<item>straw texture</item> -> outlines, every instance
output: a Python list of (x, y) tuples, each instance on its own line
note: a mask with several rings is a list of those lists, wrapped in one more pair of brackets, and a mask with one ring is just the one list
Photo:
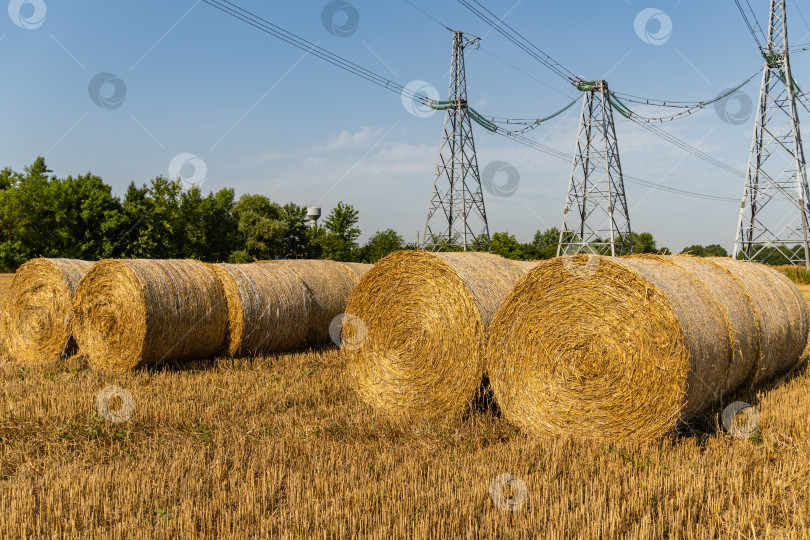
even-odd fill
[(521, 266), (500, 257), (484, 253), (431, 253), (420, 251), (398, 251), (382, 259), (363, 278), (351, 297), (345, 312), (362, 320), (366, 336), (358, 346), (344, 347), (343, 352), (352, 385), (362, 400), (393, 419), (405, 422), (428, 420), (444, 422), (458, 418), (476, 397), (481, 387), (484, 368), (485, 331), (502, 300), (507, 296), (515, 281), (525, 273)]
[(758, 356), (752, 380), (754, 384), (769, 378), (796, 365), (807, 341), (808, 323), (808, 312), (807, 305), (798, 289), (787, 277), (764, 265), (750, 262), (743, 262), (728, 258), (710, 258), (711, 262), (726, 270), (747, 294), (756, 318), (758, 343)]
[(74, 333), (81, 353), (87, 356), (91, 367), (111, 371), (122, 371), (141, 366), (150, 366), (164, 361), (196, 359), (215, 355), (224, 344), (228, 326), (227, 304), (222, 286), (211, 266), (192, 260), (104, 260), (95, 265), (78, 287), (74, 303)]
[(11, 360), (22, 363), (54, 362), (63, 355), (70, 354), (76, 346), (71, 334), (71, 308), (75, 291), (80, 281), (94, 264), (81, 260), (39, 258), (28, 261), (18, 269), (9, 287), (0, 316), (0, 338)]
[(308, 300), (307, 291), (300, 279), (292, 270), (282, 265), (258, 264), (221, 264), (212, 266), (222, 284), (227, 302), (229, 323), (226, 350), (231, 356), (241, 356), (290, 350), (300, 347), (306, 344)]
[(316, 345), (330, 342), (329, 328), (333, 319), (344, 312), (349, 297), (357, 283), (356, 271), (345, 265), (350, 263), (340, 263), (328, 260), (279, 260), (275, 261), (261, 261), (257, 264), (273, 264), (282, 265), (293, 271), (302, 282), (307, 292), (307, 344)]
[[(761, 313), (754, 308), (760, 304), (770, 306), (769, 316), (782, 320), (777, 326), (796, 326), (795, 332), (770, 332), (768, 342), (782, 353), (795, 355), (781, 365), (794, 364), (807, 338), (799, 338), (807, 309), (795, 323), (787, 318), (783, 299), (789, 299), (801, 313), (793, 291), (774, 283), (765, 283), (762, 270), (748, 263), (733, 263), (738, 279), (710, 261), (686, 257), (657, 257), (602, 258), (585, 273), (570, 270), (586, 267), (586, 257), (576, 257), (574, 266), (559, 258), (540, 265), (519, 282), (499, 310), (489, 332), (488, 371), (495, 397), (508, 421), (534, 435), (557, 435), (614, 440), (624, 437), (647, 438), (663, 434), (750, 379), (758, 370), (759, 351), (756, 328), (762, 326)], [(750, 281), (751, 275), (762, 281), (746, 292), (739, 287), (740, 280)], [(763, 294), (769, 295), (767, 301), (756, 300)]]
[(370, 270), (373, 266), (372, 264), (349, 262), (342, 262), (338, 264), (340, 264), (349, 271), (351, 275), (355, 278), (357, 284), (362, 278), (364, 274)]

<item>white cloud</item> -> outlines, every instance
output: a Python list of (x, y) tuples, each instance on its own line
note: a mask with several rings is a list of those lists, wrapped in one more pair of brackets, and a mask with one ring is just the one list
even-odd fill
[(353, 133), (343, 130), (339, 135), (331, 137), (329, 141), (324, 145), (313, 147), (312, 151), (334, 151), (353, 147), (357, 147), (369, 144), (378, 139), (382, 133), (382, 128), (373, 128), (369, 126), (364, 126), (358, 131)]

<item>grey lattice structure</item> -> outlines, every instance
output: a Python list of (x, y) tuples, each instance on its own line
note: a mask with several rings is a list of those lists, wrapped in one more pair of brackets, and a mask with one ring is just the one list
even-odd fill
[(442, 142), (440, 147), (432, 196), (426, 222), (422, 248), (428, 250), (458, 249), (479, 251), (489, 249), (490, 238), (467, 100), (464, 57), (464, 48), (478, 42), (479, 38), (455, 31), (453, 41), (452, 66), (448, 101), (436, 103), (436, 108), (446, 110)]
[(804, 264), (810, 269), (810, 251), (808, 247), (808, 190), (805, 159), (802, 145), (796, 99), (803, 99), (792, 75), (789, 54), (785, 0), (771, 0), (770, 18), (767, 42), (762, 51), (765, 63), (751, 151), (747, 169), (744, 193), (738, 222), (733, 257), (763, 262), (783, 257), (794, 264)]
[(607, 82), (603, 80), (580, 82), (579, 89), (585, 92), (576, 148), (558, 247), (558, 256), (582, 253), (618, 256), (632, 253), (633, 243), (614, 122), (613, 113)]

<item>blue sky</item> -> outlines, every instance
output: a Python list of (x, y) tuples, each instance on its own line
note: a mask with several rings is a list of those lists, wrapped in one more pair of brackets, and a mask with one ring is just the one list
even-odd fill
[[(205, 166), (204, 191), (233, 186), (238, 193), (262, 193), (279, 202), (322, 200), (325, 213), (341, 199), (358, 207), (364, 237), (391, 226), (411, 242), (424, 227), (442, 126), (442, 112), (425, 118), (409, 114), (399, 96), (361, 80), (195, 0), (149, 1), (24, 2), (11, 0), (10, 11), (37, 28), (22, 29), (10, 16), (0, 16), (0, 55), (5, 82), (0, 87), (0, 165), (20, 170), (41, 154), (57, 175), (97, 173), (121, 195), (131, 180), (141, 184), (158, 175), (168, 175), (172, 159), (180, 153), (196, 154)], [(484, 4), (573, 72), (590, 79), (606, 77), (613, 90), (654, 98), (697, 100), (711, 98), (755, 73), (763, 63), (733, 1), (596, 1), (550, 2), (482, 0)], [(266, 2), (239, 0), (238, 4), (303, 37), (403, 85), (421, 79), (446, 94), (452, 34), (402, 0), (349, 0), (360, 19), (354, 32), (344, 37), (329, 32), (321, 20), (326, 1)], [(411, 0), (445, 25), (484, 37), (480, 50), (466, 53), (468, 89), (470, 103), (485, 115), (526, 118), (546, 115), (578, 96), (578, 92), (472, 15), (458, 1)], [(513, 197), (486, 196), (491, 232), (508, 231), (528, 242), (536, 230), (560, 225), (571, 165), (475, 128), (480, 167), (498, 159), (512, 164), (520, 173), (520, 187)], [(661, 245), (678, 250), (691, 243), (720, 243), (730, 250), (740, 203), (694, 199), (627, 183), (627, 195), (633, 230), (652, 232)], [(622, 166), (628, 174), (677, 188), (739, 199), (744, 181), (693, 157), (617, 117)], [(743, 170), (753, 128), (752, 114), (739, 126), (723, 120), (713, 106), (694, 116), (664, 126), (669, 132)], [(579, 105), (530, 136), (566, 153), (573, 153), (579, 113)], [(648, 44), (635, 32), (635, 19), (646, 8), (657, 8), (672, 21), (672, 34), (661, 44)], [(127, 92), (115, 97), (113, 84), (102, 85), (102, 98), (123, 98), (116, 108), (99, 107), (90, 97), (91, 80), (106, 72), (120, 79)], [(808, 42), (810, 32), (789, 0), (791, 44)], [(792, 57), (798, 84), (810, 84), (810, 52)], [(767, 20), (767, 1), (751, 0), (761, 21)], [(742, 90), (756, 103), (759, 75)], [(654, 20), (646, 29), (654, 35), (659, 30)], [(638, 106), (640, 113), (666, 113)]]

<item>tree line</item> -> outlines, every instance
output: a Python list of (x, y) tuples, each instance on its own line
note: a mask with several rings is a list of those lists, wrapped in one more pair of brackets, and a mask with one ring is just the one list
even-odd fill
[[(316, 228), (309, 228), (305, 207), (291, 202), (282, 205), (262, 195), (245, 194), (236, 199), (234, 189), (226, 188), (204, 194), (197, 185), (185, 188), (181, 180), (158, 177), (141, 186), (131, 182), (122, 198), (114, 195), (110, 186), (91, 173), (75, 177), (58, 178), (47, 168), (44, 158), (39, 157), (21, 173), (7, 168), (0, 171), (0, 271), (13, 271), (29, 259), (40, 256), (96, 260), (104, 258), (192, 258), (207, 262), (242, 263), (275, 258), (320, 258), (373, 263), (397, 249), (418, 249), (415, 243), (405, 243), (401, 235), (391, 229), (376, 232), (360, 246), (359, 212), (351, 205), (339, 202)], [(536, 233), (531, 243), (521, 243), (506, 231), (492, 234), (490, 251), (508, 258), (528, 260), (546, 259), (556, 256), (559, 229), (552, 228)], [(652, 233), (633, 233), (636, 253), (668, 253), (667, 248), (657, 248)], [(702, 256), (727, 256), (720, 245), (692, 246), (683, 251)]]

